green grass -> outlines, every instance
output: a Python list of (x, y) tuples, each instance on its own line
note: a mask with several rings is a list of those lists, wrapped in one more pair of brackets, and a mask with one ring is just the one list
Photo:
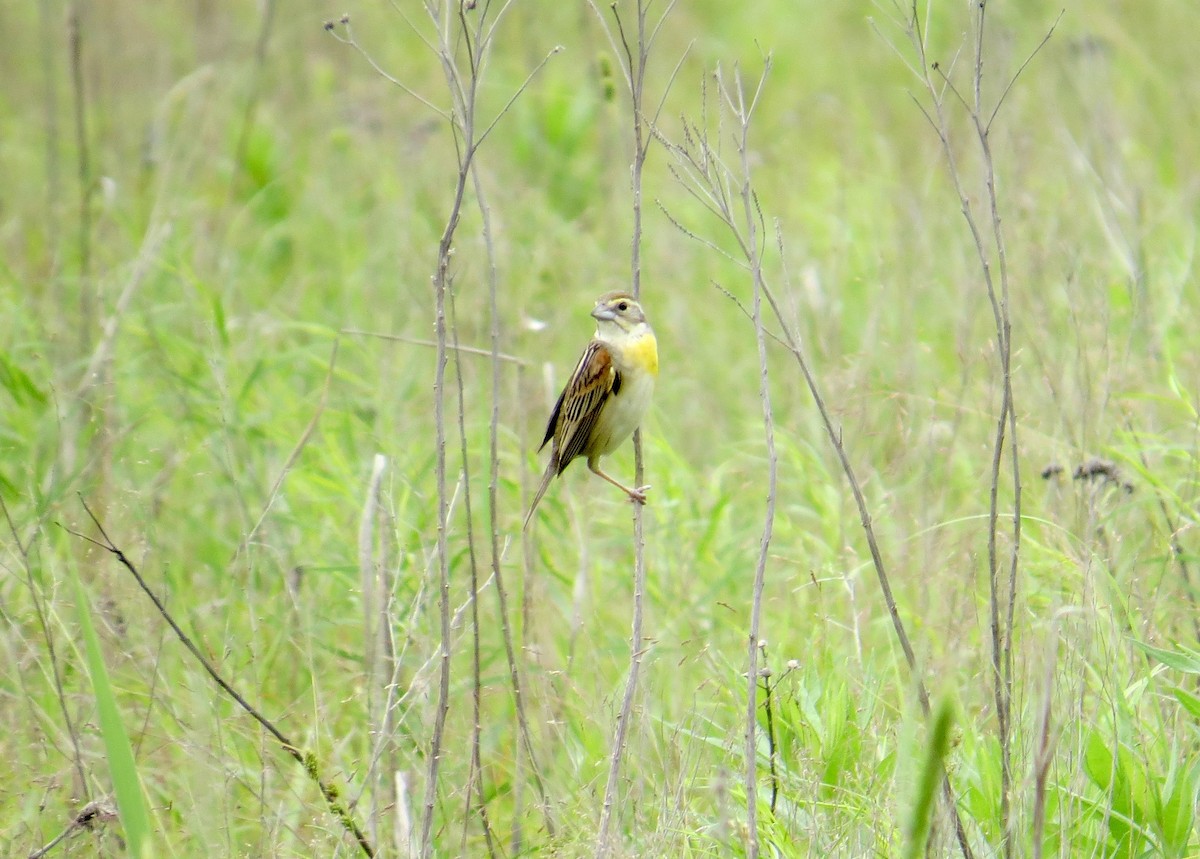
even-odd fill
[[(455, 175), (447, 126), (321, 30), (323, 10), (279, 8), (262, 68), (255, 67), (256, 4), (199, 4), (182, 18), (123, 0), (82, 10), (91, 225), (89, 269), (81, 267), (77, 141), (63, 4), (14, 9), (0, 30), (0, 356), (0, 492), (17, 533), (0, 539), (0, 854), (27, 855), (62, 832), (87, 801), (116, 795), (123, 818), (70, 836), (72, 855), (118, 855), (141, 834), (158, 856), (356, 855), (307, 774), (214, 687), (121, 568), (61, 527), (88, 532), (81, 494), (221, 673), (317, 761), (385, 854), (396, 855), (396, 811), (367, 778), (383, 687), (365, 676), (358, 528), (373, 455), (388, 456), (375, 553), (394, 579), (390, 617), (398, 658), (393, 740), (377, 767), (409, 779), (409, 810), (418, 829), (436, 695), (437, 610), (432, 348), (434, 261)], [(992, 320), (975, 255), (933, 134), (911, 97), (920, 87), (869, 20), (890, 35), (887, 5), (694, 2), (673, 11), (647, 76), (652, 104), (690, 44), (660, 120), (669, 139), (700, 112), (700, 81), (717, 63), (755, 77), (768, 50), (774, 65), (752, 133), (756, 183), (768, 224), (778, 217), (788, 255), (768, 269), (801, 338), (860, 479), (926, 685), (954, 716), (950, 728), (924, 718), (882, 600), (851, 494), (796, 366), (781, 349), (770, 352), (781, 488), (763, 598), (779, 796), (771, 814), (765, 713), (760, 713), (759, 822), (764, 855), (900, 856), (931, 811), (934, 855), (959, 855), (944, 811), (926, 795), (940, 750), (977, 856), (999, 855), (1000, 759), (991, 688), (986, 566), (988, 478), (1000, 391)], [(1049, 43), (1009, 94), (992, 132), (1012, 282), (1014, 375), (1025, 513), (1016, 617), (1013, 810), (1016, 855), (1030, 855), (1041, 708), (1052, 699), (1044, 856), (1196, 856), (1200, 770), (1194, 605), (1200, 568), (1193, 525), (1200, 470), (1197, 244), (1200, 76), (1192, 4), (1073, 0)], [(593, 14), (578, 4), (515, 4), (502, 23), (480, 99), (490, 118), (552, 46), (562, 45), (479, 152), (497, 243), (502, 350), (531, 364), (502, 367), (497, 502), (502, 562), (533, 744), (557, 832), (546, 833), (519, 738), (493, 582), (480, 593), (482, 779), (489, 821), (506, 855), (592, 855), (627, 662), (633, 576), (630, 512), (617, 493), (577, 466), (550, 490), (525, 562), (520, 528), (544, 418), (587, 335), (592, 299), (629, 281), (628, 96), (608, 93), (614, 60)], [(659, 335), (663, 375), (644, 433), (651, 502), (646, 508), (647, 646), (622, 777), (616, 843), (618, 856), (737, 856), (745, 853), (745, 639), (767, 478), (753, 328), (713, 282), (750, 301), (745, 272), (675, 229), (655, 203), (724, 248), (730, 242), (669, 174), (667, 153), (653, 147), (645, 176), (644, 303)], [(435, 818), (436, 855), (487, 855), (478, 814), (466, 815), (472, 715), (471, 613), (453, 634), (450, 711)], [(348, 5), (357, 36), (384, 68), (438, 106), (448, 102), (438, 61), (388, 5)], [(485, 357), (461, 356), (478, 578), (490, 575), (487, 491), (491, 369)], [(452, 264), (459, 342), (489, 347), (486, 257), (478, 210), (468, 198)], [(993, 98), (1054, 21), (1059, 5), (989, 5), (988, 97)], [(451, 610), (466, 603), (470, 571), (455, 422), (449, 431)], [(171, 225), (131, 297), (96, 380), (82, 378), (150, 232)], [(962, 9), (936, 6), (930, 57), (949, 64), (969, 25)], [(1071, 471), (1092, 455), (1113, 460), (1134, 491), (1071, 480)], [(121, 787), (141, 784), (151, 825), (132, 823)], [(956, 114), (956, 141), (967, 177), (978, 175), (967, 127)], [(128, 731), (134, 758), (116, 769), (111, 719)], [(274, 498), (270, 491), (319, 410), (319, 419)], [(612, 457), (613, 474), (632, 476), (631, 452)], [(108, 673), (114, 707), (91, 681)], [(100, 650), (87, 660), (89, 618)]]

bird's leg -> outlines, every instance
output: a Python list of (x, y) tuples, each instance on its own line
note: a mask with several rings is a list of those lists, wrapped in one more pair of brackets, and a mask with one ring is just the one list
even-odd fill
[(593, 473), (619, 488), (628, 495), (629, 499), (635, 503), (643, 505), (646, 503), (646, 491), (652, 488), (648, 485), (632, 489), (627, 487), (601, 470), (598, 461), (594, 462), (589, 459), (588, 466)]

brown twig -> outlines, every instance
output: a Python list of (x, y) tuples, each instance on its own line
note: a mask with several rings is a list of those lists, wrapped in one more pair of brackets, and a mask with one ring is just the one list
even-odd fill
[[(433, 340), (348, 328), (340, 330), (340, 334), (369, 337), (433, 348), (437, 348), (437, 342)], [(494, 355), (497, 361), (510, 363), (520, 366), (532, 366), (532, 363), (520, 357), (500, 352), (495, 353), (491, 350), (457, 344), (449, 347), (452, 352), (490, 358)]]
[[(1022, 491), (1017, 417), (1012, 380), (1012, 324), (1008, 261), (997, 192), (995, 163), (989, 135), (1000, 108), (1016, 80), (1053, 34), (1056, 22), (1010, 80), (985, 121), (982, 91), (984, 72), (984, 43), (987, 1), (973, 5), (975, 33), (971, 71), (971, 100), (959, 93), (948, 72), (929, 59), (917, 5), (914, 1), (906, 29), (917, 58), (916, 70), (928, 97), (931, 109), (919, 105), (938, 138), (949, 175), (976, 252), (995, 327), (1002, 398), (996, 424), (990, 473), (987, 547), (993, 693), (1001, 758), (1001, 785), (1000, 808), (1003, 856), (1011, 859), (1013, 852), (1012, 792), (1013, 786), (1012, 745), (1012, 704), (1014, 681), (1012, 660), (1021, 537), (1021, 509)], [(991, 248), (987, 244), (964, 183), (950, 135), (944, 103), (947, 92), (959, 101), (975, 133), (982, 165)], [(1001, 590), (998, 538), (1000, 528), (999, 497), (1002, 463), (1007, 444), (1013, 501), (1007, 583)]]
[[(448, 123), (457, 158), (455, 187), (437, 249), (433, 277), (436, 360), (434, 377), (435, 475), (437, 490), (437, 577), (439, 589), (440, 668), (437, 704), (431, 733), (421, 838), (421, 855), (428, 858), (432, 853), (433, 816), (436, 802), (446, 720), (450, 703), (450, 595), (448, 527), (449, 505), (446, 468), (445, 373), (448, 355), (452, 348), (447, 330), (447, 305), (452, 287), (450, 269), (454, 241), (462, 213), (467, 186), (479, 147), (558, 48), (548, 53), (489, 122), (478, 125), (477, 100), (482, 74), (497, 27), (509, 4), (503, 3), (490, 23), (491, 2), (451, 3), (427, 0), (424, 7), (437, 33), (436, 41), (425, 41), (440, 62), (452, 106), (450, 110), (440, 108), (385, 71), (355, 39), (348, 15), (325, 25), (326, 30), (359, 52), (377, 73), (426, 106)], [(489, 355), (497, 361), (495, 348)], [(407, 23), (403, 10), (396, 9)], [(467, 69), (460, 67), (460, 55)], [(345, 35), (336, 31), (340, 24)]]
[(28, 859), (42, 859), (67, 838), (80, 830), (96, 827), (98, 823), (107, 823), (119, 820), (117, 808), (109, 797), (86, 803), (59, 834), (41, 847), (29, 853)]
[[(779, 785), (776, 763), (776, 743), (774, 723), (771, 681), (772, 673), (769, 667), (765, 665), (759, 672), (763, 686), (763, 705), (765, 714), (767, 731), (769, 773), (771, 788), (770, 809), (773, 814), (776, 810)], [(766, 640), (759, 642), (762, 651), (764, 664), (767, 660)]]
[[(790, 325), (769, 283), (764, 279), (761, 285), (762, 293), (780, 327), (780, 340), (796, 361), (852, 493), (888, 614), (910, 670), (922, 712), (927, 718), (931, 713), (930, 696), (919, 671), (915, 654), (898, 608), (862, 489), (850, 460), (840, 428), (836, 426), (800, 344), (799, 337)], [(736, 175), (722, 158), (719, 146), (709, 140), (706, 121), (703, 117), (700, 125), (685, 122), (684, 143), (667, 145), (676, 162), (674, 174), (687, 192), (717, 218), (734, 240), (743, 260), (750, 260), (756, 252), (740, 227), (741, 219), (735, 215), (731, 184), (737, 181)], [(943, 772), (942, 788), (962, 853), (966, 859), (974, 859), (948, 776)], [(781, 229), (776, 223), (775, 236), (780, 258), (785, 259)]]
[(91, 280), (91, 253), (92, 231), (91, 204), (93, 184), (87, 124), (87, 106), (83, 64), (83, 36), (78, 3), (71, 3), (68, 12), (68, 23), (75, 132), (78, 182), (78, 228), (79, 278), (78, 289), (80, 321), (79, 343), (80, 355), (90, 351), (92, 321), (95, 317), (94, 307), (95, 301)]
[[(497, 501), (499, 478), (499, 460), (498, 441), (501, 361), (505, 356), (499, 351), (500, 335), (500, 319), (498, 303), (498, 275), (490, 212), (477, 161), (471, 167), (474, 197), (481, 216), (482, 230), (488, 265), (488, 289), (491, 332), (492, 384), (491, 411), (489, 421), (489, 517), (491, 570), (495, 580), (502, 635), (520, 736), (519, 746), (528, 758), (531, 774), (542, 810), (544, 824), (549, 835), (554, 836), (556, 828), (534, 748), (509, 614), (508, 596), (503, 577), (500, 540), (499, 509)], [(518, 364), (518, 385), (520, 367), (528, 365), (521, 360)]]
[(1052, 733), (1052, 711), (1054, 687), (1054, 677), (1057, 660), (1058, 642), (1058, 630), (1056, 622), (1052, 628), (1053, 639), (1045, 674), (1043, 693), (1039, 715), (1038, 744), (1034, 759), (1034, 777), (1035, 787), (1032, 814), (1032, 854), (1035, 859), (1042, 859), (1044, 845), (1045, 810), (1049, 772), (1054, 756)]
[[(757, 820), (757, 696), (760, 669), (758, 660), (761, 651), (765, 654), (765, 641), (759, 637), (766, 566), (774, 527), (777, 492), (778, 457), (775, 446), (772, 404), (770, 396), (767, 347), (762, 311), (764, 285), (763, 262), (762, 214), (753, 190), (749, 138), (753, 116), (770, 71), (771, 61), (768, 55), (753, 95), (748, 103), (739, 68), (735, 67), (732, 88), (717, 69), (718, 92), (736, 122), (735, 136), (739, 162), (739, 185), (737, 196), (740, 202), (737, 225), (744, 238), (742, 244), (752, 283), (752, 316), (759, 367), (759, 395), (762, 408), (764, 439), (767, 452), (767, 497), (753, 584), (748, 636), (748, 667), (745, 746), (745, 784), (747, 803), (748, 857), (756, 859), (760, 848)], [(773, 794), (771, 807), (774, 811), (774, 760), (771, 756)]]
[(125, 553), (114, 543), (88, 505), (81, 497), (83, 508), (101, 536), (99, 540), (62, 526), (69, 533), (110, 553), (130, 573), (181, 642), (215, 683), (240, 707), (277, 741), (283, 751), (301, 765), (320, 791), (329, 811), (355, 840), (363, 854), (369, 857), (375, 857), (375, 849), (340, 798), (340, 788), (325, 778), (321, 773), (319, 761), (314, 753), (302, 750), (231, 685), (222, 676), (194, 642), (183, 630)]
[[(439, 596), (440, 664), (438, 698), (430, 741), (420, 853), (424, 858), (432, 854), (432, 830), (450, 689), (449, 547), (447, 537), (449, 511), (445, 453), (445, 370), (448, 353), (486, 355), (496, 366), (502, 360), (524, 366), (522, 359), (500, 353), (494, 333), (490, 352), (449, 343), (445, 311), (452, 286), (450, 268), (454, 240), (461, 217), (468, 180), (473, 180), (477, 196), (480, 189), (475, 172), (479, 147), (559, 48), (550, 50), (487, 123), (478, 124), (477, 97), (484, 68), (498, 26), (510, 4), (501, 2), (498, 12), (489, 21), (492, 5), (488, 0), (478, 3), (453, 3), (426, 0), (425, 9), (437, 34), (435, 41), (427, 40), (408, 18), (403, 8), (394, 3), (393, 8), (439, 59), (452, 108), (441, 108), (383, 69), (355, 38), (348, 15), (325, 24), (326, 31), (358, 52), (379, 75), (434, 112), (448, 124), (457, 157), (455, 188), (438, 246), (433, 277), (435, 341), (407, 341), (434, 347), (437, 351), (434, 377), (435, 475), (437, 487), (437, 552)], [(527, 724), (501, 578), (495, 509), (496, 427), (492, 426), (493, 569), (502, 610), (506, 649), (524, 744), (532, 756), (532, 744)], [(546, 797), (534, 763), (535, 777), (549, 833), (554, 830)], [(495, 269), (489, 226), (484, 225), (490, 265)], [(486, 206), (478, 199), (486, 221)], [(495, 304), (493, 272), (493, 314)]]
[[(464, 793), (468, 813), (464, 815), (461, 849), (465, 853), (468, 821), (470, 817), (472, 786), (476, 788), (477, 810), (489, 855), (495, 859), (497, 854), (488, 815), (483, 778), (480, 745), (482, 694), (480, 629), (478, 600), (471, 600), (472, 638), (472, 713), (471, 748), (467, 789)], [(469, 461), (465, 416), (466, 406), (460, 351), (453, 349), (457, 398), (457, 411), (467, 548), (469, 577), (471, 592), (475, 593), (478, 588), (478, 563), (475, 549), (474, 528)], [(453, 291), (450, 296), (450, 331), (453, 341), (453, 346), (457, 346), (456, 310)]]
[[(616, 26), (615, 34), (594, 0), (589, 0), (589, 4), (599, 20), (614, 52), (618, 57), (630, 99), (630, 116), (633, 156), (631, 167), (631, 208), (633, 221), (630, 240), (631, 293), (638, 299), (641, 295), (641, 266), (643, 173), (649, 145), (655, 138), (649, 131), (643, 111), (647, 63), (655, 37), (672, 9), (673, 3), (668, 4), (653, 31), (647, 29), (648, 2), (637, 0), (632, 43), (615, 2), (608, 6)], [(604, 859), (611, 848), (611, 826), (619, 788), (620, 774), (644, 652), (643, 636), (646, 577), (644, 522), (642, 506), (635, 504), (633, 510), (634, 588), (631, 624), (629, 668), (610, 753), (609, 766), (595, 849), (596, 859)], [(644, 484), (645, 462), (640, 427), (633, 434), (635, 485)]]

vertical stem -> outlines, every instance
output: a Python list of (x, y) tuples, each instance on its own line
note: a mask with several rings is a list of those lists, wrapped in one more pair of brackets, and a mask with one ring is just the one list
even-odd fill
[[(610, 829), (618, 790), (622, 758), (627, 741), (643, 654), (644, 607), (646, 584), (646, 568), (644, 552), (644, 523), (642, 505), (634, 504), (633, 509), (634, 541), (634, 586), (630, 641), (630, 664), (612, 746), (597, 841), (596, 859), (604, 859), (610, 848)], [(641, 296), (641, 279), (640, 246), (642, 238), (642, 180), (647, 148), (642, 110), (645, 70), (649, 47), (646, 29), (646, 9), (643, 0), (638, 0), (636, 10), (636, 43), (631, 47), (614, 3), (612, 8), (624, 50), (631, 102), (632, 133), (634, 146), (631, 168), (632, 223), (631, 248), (631, 291), (636, 299)], [(635, 486), (644, 484), (644, 454), (640, 429), (634, 431)]]
[(54, 48), (56, 43), (54, 25), (52, 21), (52, 0), (39, 0), (39, 37), (41, 45), (43, 85), (43, 106), (45, 123), (46, 223), (48, 247), (59, 248), (59, 224), (58, 209), (60, 197), (60, 135), (58, 115), (58, 88), (57, 67)]
[[(1012, 782), (1011, 718), (1013, 677), (1012, 670), (1012, 650), (1021, 532), (1021, 488), (1016, 416), (1011, 375), (1011, 320), (1007, 262), (998, 204), (994, 159), (990, 148), (989, 129), (983, 122), (982, 89), (986, 0), (978, 2), (978, 22), (975, 48), (974, 97), (971, 118), (976, 131), (984, 168), (993, 246), (999, 277), (1000, 293), (997, 297), (986, 254), (980, 253), (987, 288), (994, 312), (1002, 386), (1002, 401), (997, 427), (993, 465), (990, 520), (989, 559), (992, 597), (993, 657), (997, 717), (1001, 756), (1001, 816), (1003, 855), (1008, 859), (1013, 855), (1011, 808)], [(995, 546), (999, 524), (996, 500), (1006, 429), (1011, 464), (1013, 491), (1012, 537), (1006, 593), (1001, 594), (998, 583), (999, 567)]]
[[(459, 167), (452, 204), (439, 244), (434, 278), (436, 358), (434, 388), (435, 452), (435, 476), (437, 488), (437, 545), (439, 596), (440, 660), (438, 700), (430, 746), (421, 839), (421, 855), (426, 859), (432, 855), (433, 810), (435, 806), (445, 723), (449, 707), (451, 658), (450, 598), (448, 543), (448, 489), (446, 473), (445, 393), (444, 388), (448, 349), (446, 311), (451, 251), (461, 212), (470, 161), (473, 154), (471, 128), (473, 102), (469, 105), (461, 121), (464, 140), (459, 159)], [(442, 31), (443, 66), (449, 63), (449, 32)]]
[[(384, 687), (389, 673), (382, 667), (382, 643), (387, 634), (388, 623), (387, 606), (388, 589), (384, 585), (381, 562), (375, 555), (375, 524), (377, 516), (380, 485), (387, 466), (387, 458), (381, 454), (375, 454), (360, 522), (358, 545), (363, 608), (363, 637), (365, 692), (365, 708), (367, 715), (368, 736), (373, 740), (372, 762), (379, 760), (383, 744), (391, 742), (384, 728), (388, 710), (387, 693), (383, 695), (382, 713), (376, 714), (376, 692)], [(375, 843), (379, 843), (381, 795), (387, 791), (387, 783), (390, 779), (390, 770), (373, 768), (375, 772), (368, 771), (366, 780), (370, 787), (371, 797), (367, 817), (369, 835)]]
[[(472, 161), (470, 170), (476, 202), (481, 215), (484, 239), (488, 257), (489, 311), (491, 322), (491, 345), (492, 387), (489, 438), (490, 473), (489, 478), (489, 500), (491, 555), (491, 570), (495, 579), (502, 634), (518, 723), (519, 737), (516, 758), (520, 760), (522, 749), (528, 758), (547, 833), (554, 836), (555, 825), (535, 754), (511, 625), (509, 620), (508, 595), (503, 576), (497, 498), (499, 474), (498, 434), (500, 390), (500, 330), (496, 265), (490, 215), (476, 161)], [(516, 836), (519, 843), (519, 828)], [(518, 372), (518, 386), (521, 380)]]
[(92, 178), (86, 116), (86, 96), (83, 67), (83, 39), (78, 3), (71, 3), (68, 21), (76, 145), (77, 149), (78, 205), (79, 303), (80, 318), (79, 355), (87, 355), (91, 349), (91, 330), (95, 315), (95, 305), (90, 276), (91, 252), (91, 204)]
[[(757, 817), (757, 694), (759, 675), (758, 655), (766, 643), (760, 640), (762, 601), (769, 548), (773, 533), (777, 488), (777, 454), (775, 446), (773, 416), (769, 385), (768, 362), (762, 312), (763, 280), (761, 242), (758, 230), (758, 211), (752, 188), (748, 140), (753, 104), (747, 107), (740, 72), (735, 71), (734, 92), (725, 94), (727, 99), (735, 102), (739, 128), (738, 149), (741, 161), (742, 182), (740, 196), (746, 233), (744, 245), (752, 277), (752, 313), (759, 366), (759, 388), (768, 465), (768, 487), (763, 525), (753, 585), (749, 630), (746, 726), (746, 776), (748, 840), (748, 858), (757, 859), (759, 852)], [(764, 80), (770, 69), (769, 59), (762, 75)]]
[(469, 460), (465, 419), (466, 404), (457, 329), (454, 295), (450, 293), (449, 298), (451, 335), (453, 340), (458, 423), (469, 574), (471, 591), (472, 643), (472, 720), (469, 774), (465, 800), (469, 812), (464, 817), (463, 834), (464, 848), (471, 801), (471, 784), (477, 786), (479, 816), (489, 854), (496, 855), (485, 799), (480, 748), (481, 718), (481, 651), (478, 600), (478, 567), (475, 548)]

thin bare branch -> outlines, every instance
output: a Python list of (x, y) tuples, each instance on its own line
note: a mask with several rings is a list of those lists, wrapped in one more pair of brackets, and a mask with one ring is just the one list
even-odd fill
[[(923, 712), (928, 715), (930, 711), (929, 694), (919, 672), (915, 654), (898, 609), (862, 490), (851, 463), (839, 429), (834, 422), (799, 343), (798, 335), (792, 330), (769, 284), (764, 279), (760, 285), (762, 296), (771, 308), (782, 331), (782, 342), (796, 360), (852, 492), (885, 603), (898, 640), (905, 655)], [(704, 191), (720, 203), (719, 219), (747, 258), (759, 251), (761, 244), (742, 226), (744, 217), (735, 217), (731, 206), (723, 204), (730, 196), (729, 188), (741, 178), (720, 159), (719, 145), (710, 141), (704, 128), (685, 124), (684, 143), (668, 147), (676, 161), (692, 168), (689, 176), (705, 184)], [(948, 776), (943, 773), (943, 790), (963, 855), (970, 859), (972, 855)], [(722, 115), (716, 126), (722, 129), (725, 109), (737, 110), (740, 102), (726, 90), (718, 94), (717, 103)], [(748, 209), (750, 225), (761, 225), (763, 220), (755, 198), (751, 192)], [(784, 260), (782, 232), (777, 222), (775, 232), (780, 258)], [(723, 81), (719, 71), (716, 80)]]
[(482, 144), (498, 124), (509, 111), (518, 98), (523, 94), (532, 81), (552, 58), (563, 50), (563, 46), (556, 46), (549, 51), (527, 76), (521, 84), (513, 93), (508, 100), (479, 136), (476, 147)]
[[(370, 337), (432, 348), (438, 347), (436, 341), (432, 340), (348, 328), (339, 330), (339, 334)], [(489, 358), (493, 358), (493, 352), (485, 349), (457, 344), (451, 344), (448, 348), (455, 352)], [(496, 360), (520, 366), (534, 366), (533, 362), (516, 356), (504, 353), (495, 353)]]
[(544, 824), (549, 835), (554, 836), (556, 828), (533, 743), (509, 613), (508, 597), (503, 578), (498, 501), (499, 465), (498, 440), (500, 389), (500, 320), (498, 300), (498, 276), (490, 209), (477, 162), (472, 165), (471, 175), (476, 204), (480, 212), (488, 266), (489, 312), (491, 321), (492, 393), (489, 426), (489, 518), (491, 571), (497, 585), (496, 590), (510, 683), (512, 687), (520, 737), (520, 746), (528, 758), (534, 784), (543, 813)]
[[(472, 722), (471, 749), (468, 782), (464, 798), (470, 808), (473, 782), (477, 788), (477, 808), (489, 855), (495, 858), (496, 848), (488, 816), (486, 800), (487, 791), (484, 789), (480, 746), (482, 696), (480, 627), (478, 600), (471, 600), (472, 635)], [(465, 414), (466, 410), (465, 390), (459, 351), (454, 350), (454, 371), (457, 396), (457, 421), (460, 445), (460, 453), (469, 577), (472, 594), (478, 589), (478, 565), (475, 546), (469, 459)], [(450, 329), (453, 345), (457, 346), (456, 309), (453, 292), (450, 292)], [(463, 846), (465, 852), (465, 845), (468, 814), (464, 817)]]
[(990, 131), (992, 125), (1009, 94), (1023, 73), (1051, 39), (1057, 27), (1066, 12), (1062, 9), (1041, 40), (1025, 59), (1017, 70), (1010, 78), (1004, 90), (999, 97), (987, 121), (984, 125), (985, 130)]
[[(610, 6), (623, 52), (616, 52), (617, 40), (601, 15), (600, 20), (616, 53), (624, 55), (624, 73), (630, 97), (630, 127), (633, 156), (630, 185), (632, 218), (630, 245), (630, 263), (631, 293), (636, 299), (641, 297), (641, 255), (643, 212), (643, 174), (649, 143), (654, 137), (652, 129), (648, 129), (643, 110), (645, 77), (650, 48), (646, 19), (647, 3), (637, 0), (635, 10), (636, 26), (632, 43), (615, 3)], [(641, 665), (645, 650), (643, 636), (647, 569), (645, 558), (644, 515), (641, 505), (634, 504), (633, 512), (634, 589), (630, 636), (630, 654), (627, 678), (613, 738), (595, 853), (596, 859), (604, 859), (611, 848), (611, 827), (618, 795), (621, 766), (633, 713), (633, 701), (639, 681)], [(641, 428), (633, 433), (635, 485), (644, 485), (645, 467)]]
[(231, 559), (232, 564), (248, 547), (256, 535), (274, 504), (284, 481), (295, 464), (317, 427), (326, 405), (335, 369), (340, 343), (340, 337), (335, 339), (324, 382), (317, 406), (308, 424), (302, 432), (296, 444), (285, 461), (268, 493), (267, 499), (257, 520), (239, 544)]
[(321, 773), (320, 763), (313, 753), (304, 751), (285, 735), (227, 681), (180, 626), (157, 595), (150, 587), (137, 568), (114, 542), (86, 502), (80, 497), (81, 504), (102, 539), (98, 540), (64, 527), (65, 531), (103, 549), (113, 555), (121, 566), (129, 572), (180, 641), (215, 683), (245, 712), (250, 716), (277, 741), (282, 750), (303, 767), (310, 778), (318, 787), (330, 812), (355, 840), (361, 852), (368, 857), (375, 857), (375, 849), (340, 798), (341, 790)]
[(346, 29), (346, 35), (338, 34), (332, 21), (326, 24), (326, 30), (337, 40), (353, 48), (370, 65), (373, 70), (385, 80), (433, 112), (440, 118), (448, 122), (454, 121), (451, 114), (414, 90), (401, 80), (388, 73), (358, 41), (354, 36), (350, 26), (348, 18), (343, 18), (342, 22)]

